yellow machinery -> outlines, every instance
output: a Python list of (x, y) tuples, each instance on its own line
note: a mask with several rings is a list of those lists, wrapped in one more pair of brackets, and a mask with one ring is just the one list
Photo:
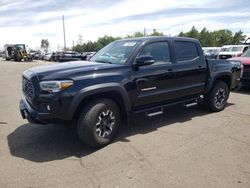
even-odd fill
[(24, 44), (7, 44), (4, 46), (5, 54), (5, 59), (7, 60), (9, 60), (13, 59), (15, 61), (30, 61), (32, 60), (30, 55), (27, 53), (26, 49), (26, 45)]

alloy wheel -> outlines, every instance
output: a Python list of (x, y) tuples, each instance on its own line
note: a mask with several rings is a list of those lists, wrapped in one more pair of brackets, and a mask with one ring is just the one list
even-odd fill
[(99, 116), (98, 117), (98, 122), (96, 124), (96, 132), (98, 136), (104, 138), (110, 135), (113, 129), (113, 127), (115, 123), (115, 118), (114, 114), (111, 110), (108, 110), (101, 112)]
[(215, 94), (214, 100), (215, 104), (216, 107), (219, 108), (224, 105), (224, 104), (226, 100), (226, 93), (225, 89), (221, 88), (219, 88)]

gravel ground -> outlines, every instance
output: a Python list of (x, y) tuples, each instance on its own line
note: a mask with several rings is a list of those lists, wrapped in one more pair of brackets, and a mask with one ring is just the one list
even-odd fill
[(250, 89), (245, 88), (239, 92), (232, 92), (226, 109), (218, 113), (210, 113), (197, 107), (193, 107), (188, 109), (177, 107), (170, 109), (164, 114), (150, 119), (145, 117), (138, 117), (134, 119), (130, 127), (122, 127), (116, 140), (105, 148), (98, 150), (93, 150), (82, 144), (78, 139), (74, 128), (61, 125), (46, 125), (30, 124), (21, 118), (19, 111), (19, 101), (22, 97), (21, 86), (21, 75), (24, 70), (32, 67), (51, 63), (38, 61), (30, 63), (7, 62), (2, 60), (0, 64), (0, 158), (1, 163), (0, 174), (0, 188), (17, 187), (97, 187), (141, 187), (145, 188), (160, 187), (176, 187), (191, 188), (196, 187), (221, 188), (250, 187)]

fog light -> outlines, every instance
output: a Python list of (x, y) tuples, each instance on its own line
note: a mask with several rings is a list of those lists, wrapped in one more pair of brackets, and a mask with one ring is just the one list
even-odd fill
[(49, 112), (51, 110), (50, 105), (47, 105), (46, 107)]

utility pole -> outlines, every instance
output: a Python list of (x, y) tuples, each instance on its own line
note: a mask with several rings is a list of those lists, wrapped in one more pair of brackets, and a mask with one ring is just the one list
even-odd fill
[(63, 25), (63, 29), (64, 43), (64, 50), (66, 50), (66, 43), (65, 30), (64, 16), (63, 14), (62, 17)]
[(146, 35), (146, 28), (144, 28), (144, 38)]
[(80, 34), (79, 33), (77, 44), (82, 45), (83, 43), (83, 36)]

